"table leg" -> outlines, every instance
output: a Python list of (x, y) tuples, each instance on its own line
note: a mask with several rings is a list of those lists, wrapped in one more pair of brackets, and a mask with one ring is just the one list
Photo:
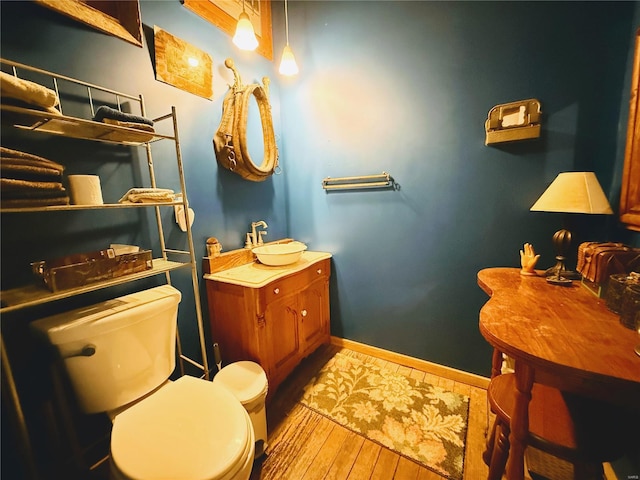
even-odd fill
[(507, 466), (507, 480), (523, 480), (524, 476), (524, 452), (527, 444), (529, 420), (528, 415), (528, 408), (531, 398), (534, 376), (534, 369), (528, 365), (520, 361), (516, 360), (515, 365), (516, 387), (514, 409), (511, 419), (511, 430), (509, 438), (510, 448)]
[(495, 348), (494, 348), (492, 356), (492, 364), (491, 379), (498, 375), (502, 374), (502, 368), (503, 356), (501, 351)]

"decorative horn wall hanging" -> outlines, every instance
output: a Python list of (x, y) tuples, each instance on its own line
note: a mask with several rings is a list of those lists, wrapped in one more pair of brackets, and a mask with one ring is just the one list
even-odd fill
[[(233, 85), (228, 92), (223, 102), (223, 111), (221, 123), (213, 139), (217, 162), (223, 167), (235, 173), (248, 180), (257, 182), (262, 181), (274, 173), (278, 165), (278, 155), (268, 94), (269, 77), (263, 77), (264, 87), (258, 84), (244, 85), (232, 59), (225, 59), (225, 66), (233, 71), (235, 80)], [(264, 156), (261, 164), (257, 165), (251, 159), (247, 145), (247, 127), (249, 104), (252, 94), (255, 98), (259, 109), (262, 128), (264, 147)]]

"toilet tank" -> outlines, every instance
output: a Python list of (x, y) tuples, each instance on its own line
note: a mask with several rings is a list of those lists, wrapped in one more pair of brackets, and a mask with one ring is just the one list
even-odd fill
[(164, 285), (35, 321), (30, 325), (34, 332), (45, 337), (49, 343), (55, 347), (67, 372), (80, 406), (85, 413), (103, 412), (115, 409), (140, 398), (166, 381), (175, 368), (175, 354), (178, 305), (181, 298), (181, 292), (168, 285)]

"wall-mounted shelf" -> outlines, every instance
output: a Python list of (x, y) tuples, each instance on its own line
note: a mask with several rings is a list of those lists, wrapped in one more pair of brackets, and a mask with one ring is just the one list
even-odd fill
[(2, 114), (4, 118), (12, 123), (14, 127), (67, 137), (127, 145), (142, 145), (146, 143), (163, 139), (175, 140), (173, 136), (146, 132), (126, 127), (61, 115), (57, 115), (42, 111), (8, 105), (2, 105)]
[[(190, 263), (182, 263), (159, 258), (153, 259), (153, 268), (142, 272), (135, 273), (105, 281), (91, 283), (81, 287), (54, 292), (51, 291), (42, 286), (34, 284), (26, 286), (3, 291), (2, 294), (2, 306), (0, 309), (0, 314), (2, 314), (21, 309), (70, 297), (138, 280), (168, 272), (179, 268), (188, 267)], [(187, 255), (190, 252), (182, 252)]]
[(102, 205), (57, 205), (41, 207), (27, 207), (5, 208), (0, 208), (0, 213), (15, 213), (38, 212), (66, 211), (89, 210), (115, 209), (134, 208), (142, 208), (170, 206), (182, 206), (184, 202), (180, 201), (181, 202), (156, 202), (134, 203), (100, 204)]
[(541, 129), (541, 107), (540, 102), (536, 99), (529, 99), (497, 105), (489, 111), (487, 119), (485, 122), (485, 145), (531, 139), (540, 137)]

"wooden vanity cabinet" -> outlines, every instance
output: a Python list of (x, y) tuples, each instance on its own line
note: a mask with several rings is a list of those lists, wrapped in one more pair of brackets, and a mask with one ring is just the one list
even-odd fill
[(207, 279), (206, 284), (212, 337), (219, 345), (224, 364), (242, 360), (251, 360), (260, 364), (266, 372), (269, 383), (269, 398), (275, 392), (278, 386), (302, 360), (323, 343), (328, 343), (330, 338), (329, 285), (330, 259), (322, 259), (299, 271), (272, 281), (262, 287), (256, 288), (227, 283), (223, 281)]

